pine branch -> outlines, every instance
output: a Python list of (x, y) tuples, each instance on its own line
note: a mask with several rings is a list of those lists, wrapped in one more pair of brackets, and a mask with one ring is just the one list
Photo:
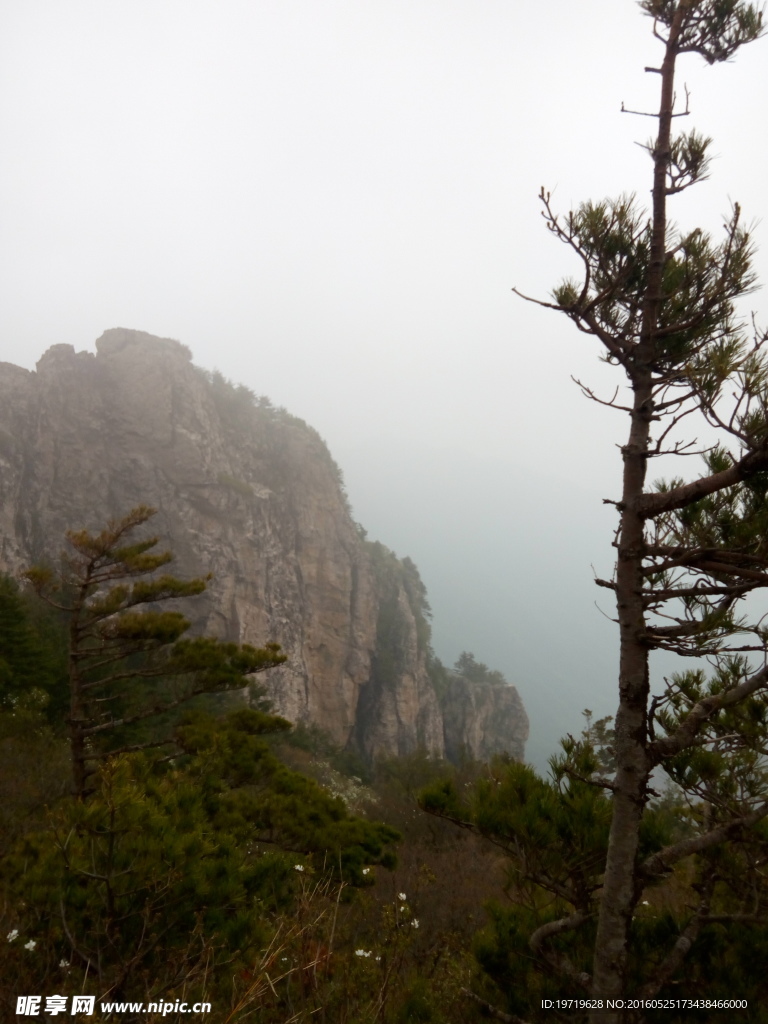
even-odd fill
[(759, 473), (768, 470), (768, 446), (764, 445), (750, 453), (727, 469), (672, 488), (668, 491), (643, 494), (636, 503), (635, 510), (638, 514), (646, 518), (656, 517), (664, 513), (684, 508), (705, 497), (740, 483), (748, 481)]
[(567, 957), (554, 951), (548, 951), (544, 949), (544, 944), (547, 939), (565, 932), (576, 930), (589, 920), (594, 915), (584, 911), (579, 911), (569, 916), (543, 924), (532, 933), (529, 939), (529, 945), (534, 954), (541, 957), (557, 974), (577, 984), (584, 989), (588, 989), (591, 979), (588, 973), (578, 971)]
[(644, 878), (651, 880), (668, 873), (674, 864), (694, 854), (711, 848), (724, 842), (736, 833), (749, 829), (762, 820), (768, 815), (768, 799), (750, 813), (731, 820), (701, 835), (686, 839), (665, 848), (647, 858), (640, 866), (640, 873)]
[(675, 732), (668, 736), (654, 741), (648, 749), (649, 765), (656, 765), (687, 748), (696, 737), (705, 723), (723, 708), (738, 704), (761, 689), (768, 687), (768, 664), (736, 686), (722, 693), (710, 695), (697, 702)]

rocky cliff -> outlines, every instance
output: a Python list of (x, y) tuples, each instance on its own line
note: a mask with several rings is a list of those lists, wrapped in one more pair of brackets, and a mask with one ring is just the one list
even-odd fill
[(278, 641), (288, 656), (286, 664), (270, 673), (267, 684), (276, 709), (294, 722), (316, 722), (341, 745), (355, 747), (368, 757), (406, 753), (422, 745), (438, 756), (464, 749), (478, 757), (503, 749), (521, 758), (529, 724), (513, 686), (482, 694), (458, 680), (438, 698), (431, 676), (427, 598), (413, 562), (399, 560), (381, 545), (369, 543), (351, 517), (338, 470), (318, 434), (301, 421), (219, 376), (196, 368), (185, 345), (136, 331), (115, 328), (101, 335), (95, 356), (60, 344), (46, 351), (34, 372), (0, 363), (0, 571), (13, 572), (42, 558), (57, 558), (66, 528), (95, 527), (143, 502), (159, 509), (153, 528), (176, 554), (175, 571), (181, 575), (213, 574), (208, 592), (185, 609), (196, 629), (241, 642)]
[[(471, 681), (455, 675), (450, 681), (442, 702), (445, 755), (447, 759), (455, 762), (465, 755), (481, 760), (486, 760), (503, 748), (515, 756), (521, 757), (524, 740), (527, 736), (527, 718), (521, 699), (515, 687), (510, 685), (498, 686)], [(518, 743), (502, 746), (499, 741), (504, 735), (519, 738)], [(521, 735), (521, 723), (525, 723), (525, 735)]]

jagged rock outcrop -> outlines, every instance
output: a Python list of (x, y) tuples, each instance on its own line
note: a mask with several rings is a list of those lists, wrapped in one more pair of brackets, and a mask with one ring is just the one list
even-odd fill
[(459, 676), (452, 676), (443, 699), (445, 757), (457, 763), (464, 754), (484, 761), (502, 750), (519, 759), (523, 759), (525, 741), (527, 737), (527, 718), (521, 699), (515, 687), (473, 682)]
[(160, 510), (152, 527), (176, 554), (176, 574), (213, 576), (207, 593), (184, 608), (196, 629), (241, 642), (280, 642), (289, 660), (265, 680), (277, 711), (295, 722), (316, 722), (340, 744), (357, 747), (368, 757), (425, 747), (438, 756), (461, 746), (477, 757), (504, 748), (521, 757), (528, 721), (514, 687), (494, 696), (458, 692), (458, 703), (444, 713), (429, 676), (429, 640), (421, 582), (411, 562), (401, 562), (380, 545), (367, 543), (351, 518), (338, 469), (315, 430), (245, 389), (192, 366), (190, 351), (177, 341), (115, 328), (96, 341), (97, 356), (56, 344), (39, 360), (36, 373), (0, 363), (0, 571), (13, 572), (41, 558), (57, 558), (66, 528), (95, 527), (143, 502)]

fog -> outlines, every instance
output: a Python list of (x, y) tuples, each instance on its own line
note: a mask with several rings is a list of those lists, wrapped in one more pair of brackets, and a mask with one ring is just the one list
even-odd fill
[[(569, 378), (576, 375), (608, 397), (622, 380), (599, 360), (596, 346), (556, 314), (523, 302), (510, 289), (541, 297), (576, 265), (545, 229), (536, 195), (546, 185), (561, 212), (584, 199), (650, 189), (650, 163), (642, 148), (655, 123), (619, 109), (654, 110), (659, 77), (642, 70), (660, 60), (650, 23), (630, 0), (553, 0), (542, 6), (496, 0), (157, 0), (39, 0), (0, 8), (0, 291), (0, 359), (32, 368), (46, 347), (62, 341), (87, 350), (106, 327), (124, 326), (182, 340), (198, 362), (270, 397), (319, 429), (344, 472), (355, 515), (371, 535), (416, 560), (431, 595), (436, 652), (449, 662), (465, 647), (516, 682), (531, 716), (530, 758), (541, 766), (564, 731), (579, 731), (581, 709), (613, 712), (616, 652), (608, 592), (592, 585), (593, 569), (610, 574), (613, 515), (601, 499), (617, 496), (624, 425), (619, 414), (585, 401)], [(676, 221), (717, 230), (734, 199), (750, 221), (766, 212), (768, 53), (764, 40), (743, 49), (734, 63), (709, 68), (696, 56), (680, 60), (679, 93), (687, 83), (692, 114), (682, 122), (715, 138), (712, 178), (673, 203)], [(768, 278), (766, 226), (757, 223), (758, 274)]]

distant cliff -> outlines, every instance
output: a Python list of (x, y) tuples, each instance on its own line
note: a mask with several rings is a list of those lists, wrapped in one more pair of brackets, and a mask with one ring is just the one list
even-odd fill
[(41, 558), (57, 558), (67, 528), (94, 527), (142, 502), (160, 509), (153, 528), (176, 554), (175, 573), (214, 576), (206, 595), (185, 609), (195, 629), (242, 642), (279, 641), (289, 660), (267, 677), (275, 709), (294, 722), (315, 722), (343, 746), (356, 747), (368, 758), (426, 748), (435, 755), (466, 753), (483, 758), (500, 749), (522, 758), (528, 731), (527, 717), (514, 687), (478, 687), (458, 677), (436, 691), (425, 590), (413, 563), (367, 541), (351, 516), (338, 469), (319, 435), (309, 426), (246, 389), (193, 366), (190, 351), (179, 342), (125, 329), (112, 329), (96, 341), (97, 356), (56, 344), (40, 359), (35, 373), (0, 362), (0, 571), (13, 572)]

